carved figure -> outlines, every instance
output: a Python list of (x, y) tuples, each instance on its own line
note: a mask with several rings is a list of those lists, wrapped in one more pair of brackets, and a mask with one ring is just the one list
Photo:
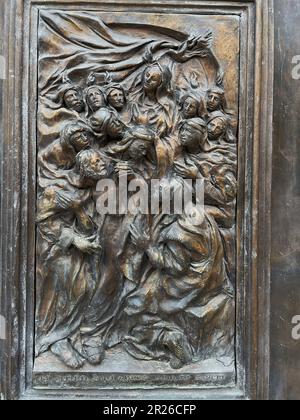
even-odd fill
[[(104, 23), (99, 16), (81, 12), (41, 11), (39, 77), (37, 237), (36, 320), (36, 358), (48, 351), (71, 369), (79, 369), (86, 363), (99, 366), (117, 346), (121, 354), (146, 363), (152, 361), (165, 363), (175, 370), (205, 360), (226, 357), (234, 361), (235, 310), (234, 306), (235, 266), (235, 235), (237, 180), (237, 145), (235, 115), (227, 109), (225, 82), (218, 62), (211, 49), (212, 33), (188, 34), (152, 25), (128, 25), (128, 35)], [(170, 209), (174, 208), (179, 192), (176, 188), (190, 185), (191, 198), (196, 199), (196, 185), (199, 180), (204, 181), (204, 204), (198, 207), (185, 206), (180, 214), (164, 212), (163, 194), (170, 185)], [(115, 208), (124, 207), (122, 212), (100, 213), (98, 204), (111, 196), (116, 197)], [(154, 197), (158, 205), (153, 213), (151, 205)], [(143, 204), (142, 193), (151, 191)], [(128, 202), (121, 202), (125, 191)]]

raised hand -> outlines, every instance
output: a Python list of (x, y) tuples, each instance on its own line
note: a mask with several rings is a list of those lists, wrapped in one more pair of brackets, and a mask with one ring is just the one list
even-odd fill
[(121, 175), (125, 175), (129, 176), (134, 175), (134, 173), (128, 162), (118, 162), (115, 167), (115, 173), (120, 176)]
[(97, 254), (101, 252), (102, 248), (99, 242), (97, 235), (93, 235), (87, 238), (79, 236), (80, 235), (75, 235), (73, 243), (76, 248), (85, 253), (92, 254)]
[(203, 56), (207, 55), (211, 47), (213, 36), (212, 31), (208, 31), (204, 34), (191, 35), (187, 40), (180, 44), (177, 51), (172, 53), (172, 54), (176, 60), (184, 60), (188, 58), (192, 54)]

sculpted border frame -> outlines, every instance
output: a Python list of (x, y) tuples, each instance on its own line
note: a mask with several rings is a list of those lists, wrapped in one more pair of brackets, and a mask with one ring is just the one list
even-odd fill
[[(101, 0), (1, 0), (3, 15), (0, 21), (2, 37), (0, 52), (6, 59), (6, 79), (2, 80), (2, 108), (0, 112), (1, 141), (0, 145), (1, 195), (0, 219), (1, 235), (0, 239), (1, 253), (0, 301), (1, 315), (6, 317), (6, 340), (0, 340), (0, 399), (68, 399), (72, 398), (97, 399), (269, 399), (269, 385), (270, 251), (270, 230), (272, 162), (273, 59), (274, 47), (273, 0), (224, 1), (220, 0), (188, 0), (181, 4), (179, 0), (150, 1), (142, 0)], [(212, 385), (204, 388), (187, 387), (176, 389), (160, 388), (146, 389), (146, 382), (144, 388), (132, 389), (125, 386), (118, 389), (79, 390), (65, 389), (59, 391), (53, 388), (35, 389), (32, 384), (33, 362), (34, 284), (35, 268), (35, 231), (36, 135), (37, 26), (39, 9), (46, 8), (83, 9), (92, 10), (137, 10), (158, 11), (166, 13), (174, 7), (178, 11), (200, 14), (239, 14), (241, 21), (240, 98), (239, 187), (237, 225), (238, 250), (237, 275), (239, 284), (237, 299), (237, 379), (235, 387), (216, 388)]]

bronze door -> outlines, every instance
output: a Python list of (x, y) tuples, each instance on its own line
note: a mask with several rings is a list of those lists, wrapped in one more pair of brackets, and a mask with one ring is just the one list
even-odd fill
[[(296, 284), (286, 293), (279, 282), (296, 243), (296, 212), (285, 226), (292, 243), (281, 238), (284, 227), (284, 206), (276, 194), (285, 185), (284, 202), (290, 202), (297, 194), (294, 159), (290, 167), (293, 140), (285, 135), (285, 125), (296, 132), (295, 115), (280, 103), (292, 83), (297, 84), (297, 51), (291, 58), (291, 80), (283, 79), (278, 46), (289, 41), (290, 33), (274, 33), (274, 26), (284, 26), (280, 5), (271, 1), (210, 1), (118, 2), (12, 0), (5, 5), (3, 54), (5, 65), (3, 88), (3, 119), (1, 212), (2, 240), (2, 301), (5, 338), (1, 342), (3, 378), (3, 398), (68, 398), (74, 396), (104, 398), (195, 398), (261, 399), (298, 397), (293, 387), (297, 379), (284, 357), (296, 348), (298, 326)], [(292, 185), (280, 177), (281, 166), (278, 155), (287, 147), (285, 141), (291, 141), (284, 168)], [(288, 0), (288, 21), (300, 11), (294, 0)], [(288, 338), (275, 329), (284, 315)], [(289, 372), (284, 387), (277, 384), (276, 371), (281, 378)], [(279, 299), (291, 299), (291, 314)], [(294, 276), (298, 261), (292, 259), (291, 263)], [(282, 261), (282, 246), (287, 248), (286, 260)], [(281, 340), (285, 340), (285, 354), (281, 349)]]

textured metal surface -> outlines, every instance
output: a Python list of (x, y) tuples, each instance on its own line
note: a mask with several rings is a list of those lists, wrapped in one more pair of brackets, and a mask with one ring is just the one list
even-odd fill
[[(164, 14), (140, 14), (130, 11), (126, 17), (117, 13), (112, 17), (104, 13), (61, 12), (41, 11), (38, 35), (39, 54), (38, 125), (38, 158), (36, 318), (36, 364), (43, 363), (45, 373), (48, 369), (47, 358), (37, 357), (48, 352), (70, 369), (79, 369), (88, 364), (100, 367), (106, 359), (117, 370), (109, 351), (120, 348), (117, 371), (124, 374), (144, 372), (151, 361), (162, 362), (160, 368), (149, 370), (152, 374), (167, 374), (168, 365), (179, 372), (187, 365), (192, 373), (198, 364), (210, 360), (218, 365), (221, 374), (225, 365), (231, 365), (233, 381), (235, 363), (234, 350), (236, 247), (237, 143), (237, 90), (239, 54), (239, 17), (202, 18), (177, 14), (167, 21)], [(173, 207), (180, 194), (186, 198), (188, 183), (204, 182), (204, 208), (198, 208), (198, 217), (193, 221), (186, 206), (175, 213)], [(116, 193), (120, 196), (106, 216), (99, 209), (99, 200), (103, 200), (100, 184), (109, 182), (108, 201), (112, 201)], [(146, 192), (146, 197), (138, 198), (135, 183)], [(157, 196), (158, 211), (151, 212), (152, 204)], [(191, 187), (191, 198), (196, 202), (196, 187)], [(160, 185), (149, 194), (154, 179)], [(130, 370), (126, 360), (128, 356), (134, 362)], [(219, 60), (212, 47), (220, 43), (218, 50)], [(157, 381), (167, 386), (168, 376)], [(166, 192), (171, 188), (171, 198)], [(189, 377), (182, 383), (189, 384)]]
[(275, 32), (275, 48), (274, 91), (274, 124), (272, 194), (272, 233), (271, 276), (272, 282), (271, 299), (271, 398), (278, 399), (300, 399), (300, 340), (293, 339), (292, 330), (295, 326), (292, 321), (295, 316), (300, 315), (300, 273), (299, 232), (300, 220), (299, 216), (300, 194), (299, 186), (300, 178), (300, 163), (299, 136), (300, 128), (299, 115), (300, 99), (299, 95), (300, 79), (294, 77), (296, 64), (292, 62), (295, 56), (299, 56), (300, 48), (299, 32), (300, 6), (297, 0), (275, 1), (275, 26), (280, 29)]
[[(159, 398), (209, 398), (267, 398), (269, 388), (268, 341), (269, 309), (269, 229), (271, 133), (270, 129), (272, 101), (272, 54), (273, 48), (272, 29), (272, 2), (186, 2), (182, 6), (177, 1), (176, 8), (193, 15), (205, 14), (209, 27), (215, 25), (218, 30), (218, 16), (240, 16), (241, 50), (239, 84), (239, 179), (237, 214), (237, 292), (236, 353), (237, 381), (234, 388), (228, 381), (226, 389), (210, 391), (206, 386), (225, 384), (227, 372), (215, 372), (208, 366), (209, 373), (203, 372), (198, 385), (191, 382), (192, 377), (184, 373), (180, 378), (182, 388), (169, 391), (165, 388), (168, 383), (168, 374), (164, 377), (154, 378), (154, 389), (136, 391), (130, 390), (135, 381), (125, 375), (121, 378), (124, 383), (118, 391), (108, 391), (95, 372), (73, 373), (63, 369), (61, 376), (38, 370), (36, 378), (40, 391), (32, 388), (34, 331), (35, 255), (35, 223), (36, 179), (36, 160), (37, 50), (37, 19), (40, 6), (47, 7), (47, 2), (13, 1), (6, 8), (7, 24), (10, 29), (10, 39), (19, 40), (12, 47), (8, 41), (5, 45), (5, 53), (9, 60), (8, 73), (14, 75), (6, 86), (5, 99), (7, 107), (3, 120), (12, 123), (5, 125), (3, 151), (6, 158), (14, 156), (14, 165), (3, 162), (3, 177), (1, 181), (8, 189), (1, 190), (2, 218), (2, 253), (5, 262), (2, 266), (2, 300), (6, 305), (9, 339), (1, 347), (3, 375), (1, 385), (4, 398), (58, 397), (71, 398), (75, 380), (77, 386), (76, 395), (85, 398), (93, 397), (144, 398), (154, 397)], [(236, 104), (237, 87), (235, 75), (229, 71), (225, 89), (232, 107)], [(145, 4), (148, 11), (166, 14), (171, 2), (159, 3)], [(221, 42), (216, 44), (219, 56), (224, 58), (224, 62), (232, 58), (230, 48)], [(82, 3), (51, 1), (57, 8), (80, 10)], [(117, 4), (113, 9), (121, 14), (128, 5)], [(141, 11), (140, 6), (130, 1), (130, 7), (137, 12)], [(84, 385), (87, 381), (95, 391), (86, 393)], [(100, 7), (94, 2), (86, 2), (90, 10)], [(109, 11), (110, 5), (103, 2), (102, 12)], [(143, 389), (143, 377), (135, 378)], [(46, 358), (44, 362), (49, 367), (53, 361)], [(63, 388), (63, 393), (56, 394), (55, 388)], [(161, 367), (163, 374), (167, 367)], [(157, 387), (164, 389), (159, 393)]]

